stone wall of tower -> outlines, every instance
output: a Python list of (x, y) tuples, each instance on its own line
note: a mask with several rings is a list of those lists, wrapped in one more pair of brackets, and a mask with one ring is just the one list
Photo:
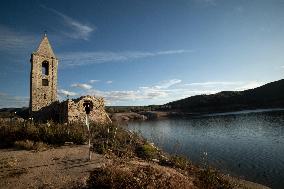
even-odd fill
[[(53, 102), (57, 100), (57, 77), (58, 61), (57, 59), (53, 57), (49, 57), (36, 53), (32, 53), (31, 58), (31, 83), (30, 90), (31, 88), (30, 95), (30, 107), (32, 112), (38, 111), (39, 110), (49, 105)], [(45, 61), (49, 62), (48, 63), (48, 75), (44, 75), (42, 72), (42, 63)], [(46, 79), (48, 82), (48, 86), (43, 86), (43, 79)]]

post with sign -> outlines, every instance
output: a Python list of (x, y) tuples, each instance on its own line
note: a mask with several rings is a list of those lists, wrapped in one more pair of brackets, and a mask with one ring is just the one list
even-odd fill
[(89, 160), (91, 160), (91, 136), (89, 122), (89, 115), (92, 110), (92, 106), (91, 102), (87, 101), (86, 100), (83, 104), (84, 108), (85, 106), (86, 118), (86, 125), (88, 130), (88, 134), (89, 142), (88, 141), (89, 147)]

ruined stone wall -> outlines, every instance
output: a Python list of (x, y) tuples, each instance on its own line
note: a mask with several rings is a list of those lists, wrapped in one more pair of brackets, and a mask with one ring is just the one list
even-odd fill
[(32, 118), (33, 116), (34, 121), (39, 122), (45, 123), (45, 122), (49, 121), (60, 122), (60, 116), (61, 118), (60, 111), (61, 103), (59, 101), (55, 101), (49, 105), (40, 109), (40, 110), (33, 112)]
[(102, 98), (97, 98), (93, 96), (84, 96), (74, 100), (68, 100), (68, 113), (67, 122), (85, 122), (86, 114), (83, 104), (86, 100), (92, 102), (93, 106), (93, 110), (90, 112), (89, 117), (90, 122), (99, 123), (99, 124), (110, 123), (111, 121), (107, 114), (105, 110), (104, 99)]
[(61, 123), (67, 123), (68, 121), (68, 102), (69, 100), (65, 101), (64, 101), (59, 104), (58, 109), (58, 115), (59, 117), (58, 122)]
[(104, 102), (103, 98), (97, 98), (93, 96), (83, 96), (79, 98), (72, 100), (69, 99), (65, 101), (60, 103), (61, 102), (56, 101), (52, 103), (48, 106), (42, 108), (38, 111), (34, 112), (33, 116), (36, 122), (43, 122), (52, 121), (60, 123), (69, 123), (76, 122), (85, 123), (86, 116), (85, 107), (83, 106), (84, 102), (88, 101), (92, 103), (93, 107), (93, 108), (89, 115), (89, 121), (93, 123), (100, 124), (112, 123), (108, 115), (105, 110)]

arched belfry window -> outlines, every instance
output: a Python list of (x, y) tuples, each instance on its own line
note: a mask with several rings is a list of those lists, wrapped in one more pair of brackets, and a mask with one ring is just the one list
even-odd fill
[(49, 65), (48, 61), (43, 61), (42, 64), (42, 75), (48, 75), (49, 73)]

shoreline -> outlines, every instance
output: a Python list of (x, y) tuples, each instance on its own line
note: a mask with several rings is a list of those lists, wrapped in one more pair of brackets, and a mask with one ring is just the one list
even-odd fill
[(217, 116), (238, 115), (242, 114), (259, 113), (276, 112), (280, 111), (284, 111), (284, 108), (269, 108), (263, 109), (250, 109), (234, 111), (218, 112), (213, 112), (193, 113), (189, 113), (177, 111), (151, 111), (131, 112), (111, 113), (109, 113), (110, 118), (115, 122), (125, 122), (138, 120), (139, 121), (151, 120), (167, 118), (180, 117), (188, 117), (186, 118), (195, 117), (206, 117)]
[[(238, 111), (222, 113), (207, 114), (196, 116), (195, 115), (194, 118), (199, 118), (197, 117), (203, 118), (201, 117), (218, 116), (236, 115), (238, 115), (242, 116), (242, 114), (253, 114), (249, 116), (257, 116), (259, 112), (260, 113), (268, 113), (268, 115), (283, 115), (284, 111), (284, 109), (280, 108), (275, 108), (271, 109), (271, 108), (269, 109), (264, 109), (250, 110)], [(149, 121), (153, 121), (157, 120), (158, 121), (162, 119), (169, 119), (169, 120), (173, 117), (162, 116), (154, 119), (140, 120), (129, 120), (131, 122), (129, 123), (134, 122), (134, 123), (137, 121), (139, 124), (141, 120), (141, 122), (143, 127), (143, 122), (149, 120)], [(162, 112), (164, 116), (166, 112)], [(178, 116), (174, 118), (174, 119), (178, 119)], [(185, 116), (181, 116), (182, 118), (187, 117)], [(236, 175), (232, 176), (235, 177), (239, 177)], [(157, 113), (153, 111), (152, 111), (151, 113)], [(255, 180), (251, 182), (255, 182), (257, 180)], [(265, 184), (267, 182), (261, 182)], [(275, 112), (276, 113), (271, 113), (271, 112)], [(186, 116), (189, 117), (191, 117), (190, 116)], [(124, 123), (127, 124), (127, 123), (128, 122)], [(263, 114), (265, 115), (267, 114)], [(196, 165), (198, 165), (197, 163)], [(248, 178), (250, 178), (249, 176)], [(192, 117), (194, 116), (191, 116)]]

